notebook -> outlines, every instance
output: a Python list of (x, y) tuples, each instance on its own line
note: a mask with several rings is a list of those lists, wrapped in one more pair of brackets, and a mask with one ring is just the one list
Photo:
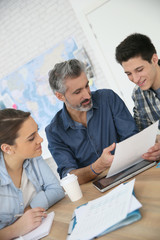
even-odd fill
[(21, 237), (14, 239), (17, 240), (38, 240), (48, 235), (50, 231), (54, 217), (54, 212), (52, 212), (48, 214), (46, 218), (43, 219), (41, 225), (32, 231), (22, 236), (19, 236)]

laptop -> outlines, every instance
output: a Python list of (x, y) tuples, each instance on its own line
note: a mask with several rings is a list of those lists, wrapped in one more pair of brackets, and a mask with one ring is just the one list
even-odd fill
[(106, 178), (106, 176), (103, 177), (93, 182), (93, 184), (100, 192), (104, 192), (127, 180), (144, 171), (152, 167), (158, 163), (155, 161), (144, 160), (140, 162), (114, 175), (110, 177)]

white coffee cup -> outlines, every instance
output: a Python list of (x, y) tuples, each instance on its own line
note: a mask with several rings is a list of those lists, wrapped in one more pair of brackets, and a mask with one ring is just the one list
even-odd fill
[(82, 192), (80, 186), (78, 182), (78, 177), (76, 175), (72, 174), (69, 174), (68, 172), (67, 176), (60, 180), (60, 182), (61, 186), (62, 186), (72, 202), (79, 200), (82, 196)]

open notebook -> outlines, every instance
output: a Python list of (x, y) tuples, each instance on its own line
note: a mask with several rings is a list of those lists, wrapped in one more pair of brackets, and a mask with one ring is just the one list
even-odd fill
[(17, 240), (38, 240), (48, 235), (50, 231), (54, 217), (54, 212), (50, 212), (52, 213), (49, 213), (47, 217), (43, 219), (41, 225), (32, 231), (22, 236), (19, 236), (21, 237), (14, 239)]

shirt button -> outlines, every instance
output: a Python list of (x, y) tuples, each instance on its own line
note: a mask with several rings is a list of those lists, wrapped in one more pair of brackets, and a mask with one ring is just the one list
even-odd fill
[(23, 203), (20, 203), (21, 206), (23, 206)]

